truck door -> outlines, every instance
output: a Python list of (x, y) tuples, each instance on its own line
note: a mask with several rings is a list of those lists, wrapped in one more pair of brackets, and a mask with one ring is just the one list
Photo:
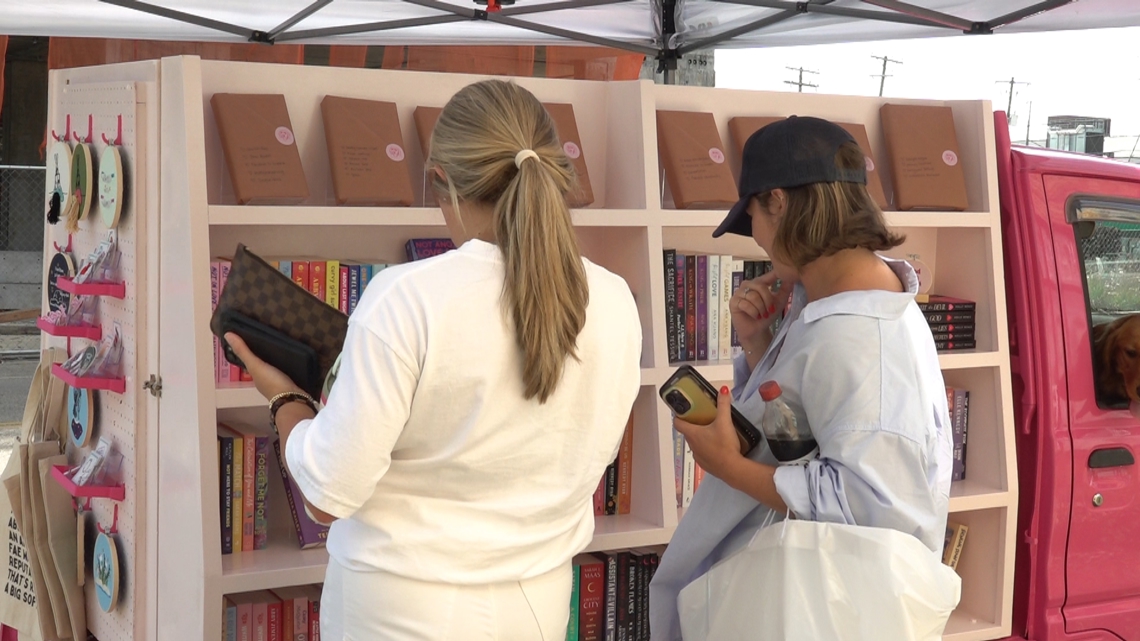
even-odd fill
[[(1072, 502), (1065, 565), (1066, 596), (1063, 612), (1067, 632), (1100, 630), (1130, 641), (1140, 641), (1140, 468), (1135, 461), (1140, 454), (1140, 420), (1129, 411), (1129, 405), (1139, 393), (1140, 381), (1132, 380), (1132, 399), (1112, 393), (1112, 379), (1139, 374), (1112, 374), (1104, 386), (1097, 378), (1103, 353), (1092, 344), (1095, 329), (1128, 315), (1140, 315), (1140, 183), (1121, 180), (1045, 175), (1045, 184), (1052, 227), (1063, 324), (1072, 447)], [(1119, 341), (1118, 349), (1136, 349)]]

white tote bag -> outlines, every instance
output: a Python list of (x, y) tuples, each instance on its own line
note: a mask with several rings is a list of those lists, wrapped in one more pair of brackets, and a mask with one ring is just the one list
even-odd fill
[(789, 519), (760, 529), (749, 544), (717, 564), (682, 590), (678, 599), (683, 640), (688, 641), (938, 641), (960, 597), (961, 578), (915, 537), (895, 530)]

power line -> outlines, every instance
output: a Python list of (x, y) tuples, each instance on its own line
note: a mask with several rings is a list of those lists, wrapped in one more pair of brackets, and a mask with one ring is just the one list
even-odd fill
[(883, 96), (886, 77), (891, 77), (886, 72), (888, 63), (902, 64), (902, 61), (894, 60), (886, 56), (874, 56), (873, 54), (872, 58), (882, 60), (882, 70), (881, 74), (872, 74), (872, 77), (880, 77), (879, 97)]
[(790, 70), (798, 71), (798, 81), (784, 81), (785, 84), (797, 85), (798, 91), (802, 93), (803, 87), (818, 88), (818, 85), (807, 82), (804, 81), (803, 77), (804, 73), (819, 74), (818, 71), (809, 70), (802, 67), (785, 67)]
[(1009, 97), (1006, 112), (1007, 116), (1011, 113), (1012, 107), (1012, 102), (1015, 90), (1015, 85), (1029, 85), (1032, 83), (1026, 82), (1017, 82), (1014, 77), (1011, 77), (1009, 81), (995, 81), (996, 84), (1009, 84)]

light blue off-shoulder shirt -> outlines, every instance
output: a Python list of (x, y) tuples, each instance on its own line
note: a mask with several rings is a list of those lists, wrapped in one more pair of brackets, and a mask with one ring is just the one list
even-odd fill
[[(819, 445), (819, 457), (806, 465), (784, 466), (775, 471), (776, 489), (795, 517), (809, 520), (890, 528), (915, 535), (934, 553), (942, 552), (951, 481), (952, 437), (943, 377), (929, 326), (914, 300), (918, 278), (907, 262), (883, 258), (905, 285), (906, 293), (878, 291), (846, 292), (808, 303), (802, 285), (795, 286), (790, 312), (761, 362), (750, 372), (743, 354), (734, 360), (734, 407), (758, 426), (765, 407), (757, 388), (767, 380), (779, 381), (787, 405), (809, 426)], [(710, 475), (701, 484), (671, 540), (650, 587), (650, 614), (652, 641), (679, 641), (681, 637), (676, 603), (680, 590), (723, 558), (745, 545), (772, 510)], [(764, 443), (748, 455), (751, 459), (772, 465), (777, 463)]]

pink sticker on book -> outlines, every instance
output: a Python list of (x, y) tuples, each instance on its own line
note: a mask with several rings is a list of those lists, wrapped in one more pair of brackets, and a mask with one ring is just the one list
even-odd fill
[(275, 129), (275, 136), (278, 141), (279, 142), (284, 145), (292, 145), (295, 141), (294, 134), (289, 128), (282, 126)]
[(954, 166), (958, 164), (958, 156), (953, 150), (947, 150), (942, 153), (942, 158), (945, 164), (949, 166)]
[(571, 141), (568, 141), (563, 144), (564, 153), (571, 159), (578, 159), (581, 155), (581, 151), (578, 145)]
[(710, 148), (708, 153), (710, 158), (714, 163), (718, 164), (722, 164), (725, 160), (724, 153), (720, 149), (716, 148)]
[(392, 160), (396, 162), (400, 162), (404, 160), (405, 155), (404, 151), (400, 145), (393, 143), (386, 146), (386, 155)]
[(873, 161), (870, 156), (865, 156), (865, 163), (867, 172), (873, 172), (875, 169), (875, 165)]

